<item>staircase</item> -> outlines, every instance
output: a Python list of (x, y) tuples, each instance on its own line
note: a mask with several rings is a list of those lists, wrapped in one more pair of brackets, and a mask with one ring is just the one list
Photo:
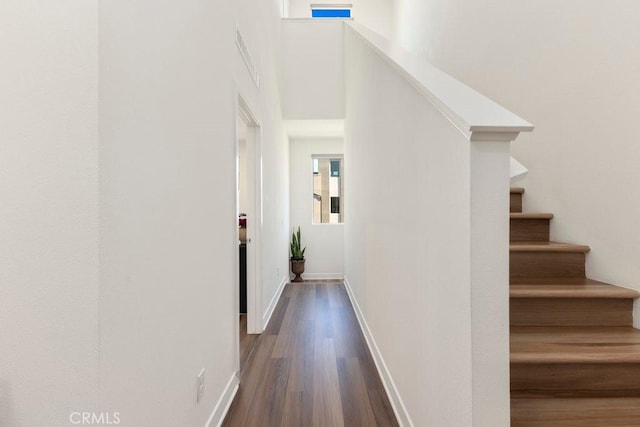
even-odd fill
[(512, 188), (510, 194), (510, 236), (511, 414), (512, 426), (640, 426), (640, 331), (632, 327), (633, 299), (640, 296), (638, 292), (585, 278), (585, 259), (590, 247), (549, 241), (549, 226), (553, 215), (548, 213), (522, 213), (523, 188)]

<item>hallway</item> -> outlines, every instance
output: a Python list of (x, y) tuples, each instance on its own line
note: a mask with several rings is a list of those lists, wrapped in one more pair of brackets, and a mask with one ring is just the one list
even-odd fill
[(257, 340), (241, 374), (240, 388), (224, 422), (224, 426), (258, 426), (262, 427), (289, 426), (394, 426), (398, 425), (356, 318), (343, 283), (339, 281), (316, 281), (287, 285), (266, 330)]

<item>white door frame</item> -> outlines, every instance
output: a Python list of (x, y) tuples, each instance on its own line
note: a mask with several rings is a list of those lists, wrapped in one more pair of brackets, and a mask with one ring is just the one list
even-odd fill
[[(247, 332), (251, 334), (258, 334), (263, 332), (262, 281), (262, 212), (263, 207), (262, 200), (262, 163), (261, 140), (261, 125), (239, 93), (237, 99), (237, 114), (247, 127), (246, 145), (247, 193), (247, 306)], [(236, 134), (236, 156), (238, 149), (238, 139)], [(236, 190), (236, 206), (238, 206), (237, 194)], [(236, 293), (240, 285), (236, 284)], [(234, 308), (238, 311), (238, 303)], [(237, 228), (237, 222), (233, 225)], [(235, 247), (235, 253), (239, 249)]]

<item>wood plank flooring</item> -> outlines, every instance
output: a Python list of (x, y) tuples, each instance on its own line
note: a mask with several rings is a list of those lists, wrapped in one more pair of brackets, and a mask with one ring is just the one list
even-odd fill
[(338, 427), (343, 426), (384, 427), (398, 425), (391, 406), (361, 332), (343, 283), (322, 281), (287, 284), (266, 331), (256, 339), (254, 348), (249, 354), (241, 374), (240, 387), (223, 425), (228, 426), (285, 427), (296, 426)]
[(242, 372), (244, 368), (246, 362), (254, 347), (254, 345), (259, 335), (251, 334), (247, 334), (247, 314), (241, 314), (239, 323), (240, 327), (240, 372)]

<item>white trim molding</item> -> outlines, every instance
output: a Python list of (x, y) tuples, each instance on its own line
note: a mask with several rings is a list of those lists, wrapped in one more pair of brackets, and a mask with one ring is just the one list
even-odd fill
[(263, 332), (266, 328), (276, 307), (285, 286), (289, 282), (286, 275), (281, 279), (281, 281), (263, 316), (262, 327)]
[(413, 427), (414, 425), (387, 366), (373, 336), (362, 311), (357, 301), (346, 276), (344, 280), (345, 287), (357, 318), (360, 327), (364, 336), (388, 397), (389, 399), (400, 427), (408, 426)]
[(239, 378), (235, 372), (230, 379), (212, 412), (205, 426), (206, 427), (220, 427), (222, 424), (239, 388)]
[(344, 274), (342, 273), (303, 273), (303, 280), (343, 280), (344, 278)]
[(309, 5), (311, 9), (350, 9), (354, 6), (350, 3), (339, 3), (333, 4), (317, 3), (313, 3)]

